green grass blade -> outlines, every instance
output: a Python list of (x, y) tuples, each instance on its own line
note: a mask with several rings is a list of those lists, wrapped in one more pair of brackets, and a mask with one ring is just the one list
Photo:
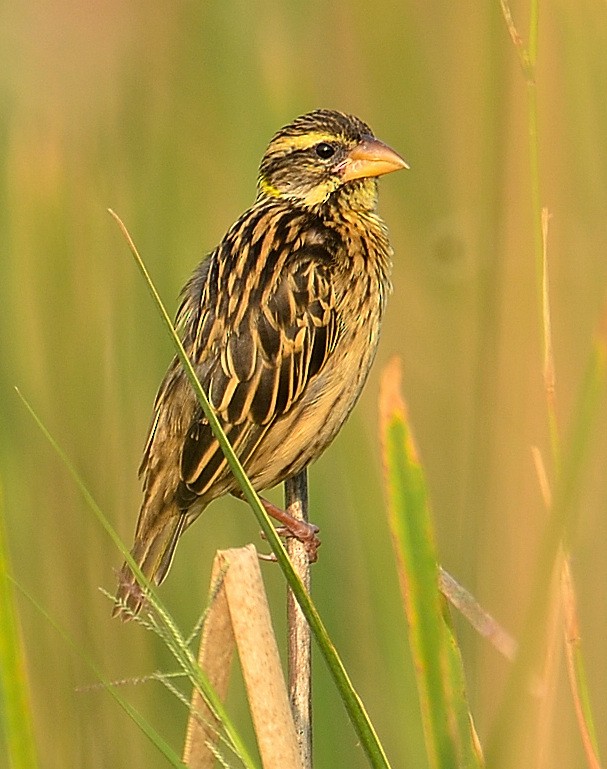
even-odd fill
[(9, 764), (12, 769), (36, 769), (38, 763), (25, 665), (25, 657), (20, 634), (11, 581), (9, 577), (9, 567), (5, 533), (2, 490), (0, 486), (0, 716), (2, 724), (2, 730), (6, 744)]
[(125, 238), (165, 326), (173, 342), (176, 351), (201, 406), (234, 474), (240, 485), (245, 499), (249, 503), (286, 579), (308, 622), (323, 657), (333, 678), (343, 703), (373, 769), (391, 769), (386, 754), (361, 700), (354, 688), (345, 668), (313, 603), (299, 576), (294, 569), (285, 549), (246, 474), (230, 445), (199, 381), (179, 337), (134, 243), (121, 219), (110, 209)]
[(459, 650), (443, 613), (446, 609), (438, 587), (438, 567), (424, 475), (407, 423), (404, 403), (400, 394), (400, 368), (395, 360), (384, 373), (380, 410), (389, 522), (395, 551), (404, 604), (409, 627), (409, 639), (415, 667), (429, 764), (432, 769), (451, 769), (482, 766), (466, 700), (464, 676)]
[(18, 585), (19, 588), (40, 614), (49, 622), (62, 638), (85, 663), (94, 674), (100, 683), (127, 714), (133, 720), (171, 765), (180, 769), (184, 769), (185, 765), (171, 747), (164, 739), (134, 707), (119, 694), (118, 690), (105, 679), (100, 670), (93, 661), (75, 642), (69, 635), (31, 595)]
[(158, 629), (161, 636), (183, 671), (198, 689), (224, 728), (230, 745), (243, 764), (250, 769), (254, 769), (255, 765), (244, 742), (224, 707), (222, 702), (198, 664), (187, 643), (181, 634), (149, 581), (145, 578), (117, 533), (113, 528), (78, 473), (69, 458), (53, 437), (24, 396), (17, 390), (18, 395), (41, 431), (61, 460), (81, 492), (87, 504), (112, 540), (128, 561), (138, 578), (145, 587), (147, 598), (153, 606), (161, 623)]

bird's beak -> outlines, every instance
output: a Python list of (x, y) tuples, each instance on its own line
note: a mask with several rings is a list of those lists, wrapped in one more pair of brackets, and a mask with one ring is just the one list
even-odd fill
[(405, 160), (387, 145), (373, 137), (366, 137), (348, 153), (343, 165), (342, 177), (343, 181), (349, 181), (355, 179), (380, 176), (397, 170), (410, 168)]

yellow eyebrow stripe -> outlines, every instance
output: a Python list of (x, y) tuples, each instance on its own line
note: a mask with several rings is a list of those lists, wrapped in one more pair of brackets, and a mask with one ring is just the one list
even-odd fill
[(293, 136), (285, 136), (273, 141), (271, 145), (272, 151), (281, 150), (284, 148), (289, 149), (305, 149), (321, 142), (326, 142), (330, 143), (335, 142), (337, 137), (335, 135), (323, 132), (314, 132), (303, 135)]

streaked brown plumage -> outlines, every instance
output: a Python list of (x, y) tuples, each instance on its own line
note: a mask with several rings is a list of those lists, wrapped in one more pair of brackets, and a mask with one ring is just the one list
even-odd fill
[[(185, 287), (177, 319), (184, 346), (238, 456), (257, 491), (271, 487), (298, 473), (317, 458), (334, 438), (356, 402), (374, 358), (385, 301), (390, 289), (391, 249), (384, 224), (376, 213), (378, 176), (407, 166), (400, 156), (373, 137), (370, 128), (356, 117), (319, 109), (298, 118), (274, 136), (261, 162), (256, 201), (234, 224), (211, 255), (202, 261)], [(240, 491), (178, 360), (174, 359), (161, 385), (154, 406), (154, 417), (142, 460), (143, 498), (132, 554), (145, 575), (157, 585), (166, 577), (179, 536), (215, 497)], [(139, 610), (143, 598), (129, 567), (125, 563), (120, 576), (115, 613), (127, 616)]]

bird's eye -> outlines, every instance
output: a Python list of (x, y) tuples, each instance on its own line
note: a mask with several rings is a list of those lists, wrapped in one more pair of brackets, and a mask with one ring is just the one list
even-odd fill
[(315, 151), (318, 157), (324, 160), (331, 158), (336, 152), (336, 148), (332, 145), (328, 143), (324, 142), (319, 142), (315, 147)]

